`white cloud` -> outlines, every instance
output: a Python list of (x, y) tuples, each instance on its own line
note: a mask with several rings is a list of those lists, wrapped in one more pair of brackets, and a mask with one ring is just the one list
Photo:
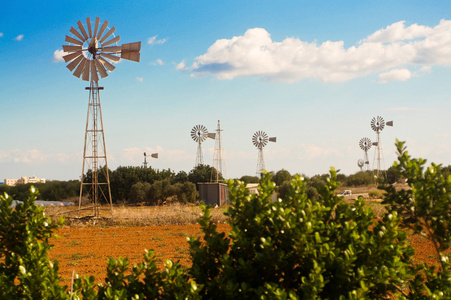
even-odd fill
[(141, 77), (136, 77), (137, 81), (142, 82), (143, 82), (143, 78)]
[(5, 162), (24, 163), (28, 164), (33, 163), (38, 163), (43, 162), (48, 160), (49, 156), (41, 151), (36, 149), (26, 150), (13, 149), (13, 150), (4, 151), (0, 151), (0, 162)]
[(176, 70), (186, 70), (188, 69), (186, 65), (184, 60), (180, 62), (181, 63), (176, 64)]
[(380, 80), (380, 83), (386, 83), (390, 81), (405, 81), (409, 79), (413, 76), (412, 72), (407, 69), (403, 68), (404, 69), (393, 69), (387, 72), (381, 73), (378, 76)]
[[(258, 76), (273, 81), (293, 82), (308, 78), (312, 78), (325, 82), (340, 82), (381, 72), (381, 80), (408, 80), (413, 74), (405, 67), (412, 66), (426, 70), (434, 65), (440, 65), (451, 66), (451, 21), (443, 20), (436, 26), (431, 27), (414, 24), (406, 27), (404, 21), (398, 22), (377, 31), (355, 45), (345, 49), (343, 41), (327, 41), (320, 44), (302, 41), (298, 38), (289, 37), (279, 42), (272, 40), (270, 35), (264, 28), (255, 28), (247, 30), (244, 35), (231, 38), (218, 40), (209, 48), (205, 54), (196, 57), (190, 69), (195, 76), (213, 75), (220, 79), (231, 79), (238, 77)], [(183, 61), (176, 67), (183, 70), (185, 66)]]
[(405, 27), (405, 21), (400, 21), (388, 26), (384, 29), (379, 30), (374, 33), (366, 38), (361, 42), (372, 42), (389, 43), (398, 41), (409, 40), (423, 37), (428, 35), (432, 33), (433, 29), (429, 27), (415, 24)]
[(155, 36), (148, 38), (147, 43), (150, 45), (164, 44), (167, 40), (165, 39), (159, 39), (159, 40), (157, 39), (158, 35), (155, 35)]
[(22, 41), (24, 37), (24, 36), (25, 35), (21, 34), (15, 37), (16, 42), (17, 41)]
[(0, 37), (3, 37), (4, 36), (3, 32), (0, 32)]
[(62, 50), (58, 50), (60, 49), (54, 51), (54, 52), (52, 61), (55, 62), (60, 62), (64, 61), (63, 56), (67, 55), (67, 53)]
[(159, 66), (164, 65), (164, 62), (160, 59), (155, 60), (154, 62), (148, 63), (151, 65), (161, 65)]

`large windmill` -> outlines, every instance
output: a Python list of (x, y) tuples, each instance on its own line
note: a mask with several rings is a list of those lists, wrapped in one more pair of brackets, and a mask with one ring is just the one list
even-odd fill
[[(65, 41), (70, 44), (62, 46), (65, 53), (70, 53), (63, 57), (69, 70), (77, 77), (90, 82), (90, 86), (86, 88), (89, 92), (89, 101), (86, 125), (79, 204), (79, 217), (81, 208), (81, 201), (83, 193), (87, 195), (92, 205), (94, 217), (99, 217), (101, 201), (106, 201), (110, 206), (112, 213), (112, 205), (110, 184), (102, 116), (99, 91), (104, 89), (98, 85), (99, 77), (104, 78), (108, 76), (107, 70), (111, 73), (115, 68), (113, 62), (119, 62), (121, 58), (139, 62), (140, 56), (141, 42), (130, 43), (121, 45), (116, 44), (120, 41), (120, 36), (114, 36), (115, 28), (108, 28), (108, 21), (105, 20), (101, 26), (99, 16), (93, 21), (88, 17), (84, 25), (79, 19), (77, 23), (78, 29), (71, 27), (70, 32), (72, 36), (66, 36)], [(89, 177), (84, 172), (89, 170), (92, 172)]]
[(276, 142), (276, 137), (268, 137), (268, 136), (265, 132), (261, 131), (256, 131), (258, 132), (255, 132), (252, 138), (252, 143), (253, 141), (254, 146), (258, 148), (258, 153), (257, 172), (256, 170), (257, 177), (261, 177), (262, 173), (262, 172), (265, 168), (265, 166), (263, 154), (263, 148), (267, 145), (268, 141), (271, 142)]
[[(383, 171), (381, 168), (381, 160), (383, 165), (383, 155), (382, 146), (380, 140), (380, 132), (384, 129), (385, 125), (389, 126), (393, 126), (393, 121), (391, 121), (385, 122), (383, 118), (380, 116), (373, 117), (373, 118), (371, 122), (371, 129), (377, 133), (377, 141), (372, 144), (376, 146), (376, 148), (375, 155), (373, 159), (373, 170), (376, 169), (376, 177), (377, 175), (378, 179)], [(374, 161), (376, 161), (377, 165), (375, 169), (374, 165)], [(385, 171), (385, 165), (383, 168), (384, 168)]]

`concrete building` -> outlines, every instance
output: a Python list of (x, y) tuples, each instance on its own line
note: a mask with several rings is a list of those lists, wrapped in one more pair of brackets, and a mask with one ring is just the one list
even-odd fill
[(45, 183), (46, 181), (45, 179), (36, 177), (37, 176), (33, 176), (31, 177), (22, 177), (19, 179), (6, 179), (4, 180), (4, 184), (10, 186), (14, 186), (20, 184), (28, 184)]

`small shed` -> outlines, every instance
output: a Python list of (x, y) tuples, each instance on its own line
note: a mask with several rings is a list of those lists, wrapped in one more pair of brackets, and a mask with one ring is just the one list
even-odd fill
[(213, 206), (220, 206), (229, 203), (228, 190), (228, 186), (223, 183), (198, 183), (199, 189), (199, 199), (206, 204)]

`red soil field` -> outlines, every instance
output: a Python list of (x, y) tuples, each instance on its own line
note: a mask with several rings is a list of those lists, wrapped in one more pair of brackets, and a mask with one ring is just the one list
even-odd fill
[[(186, 237), (199, 237), (201, 233), (200, 225), (169, 225), (165, 226), (129, 227), (85, 228), (64, 227), (55, 232), (60, 238), (52, 238), (50, 242), (54, 247), (49, 253), (49, 259), (59, 261), (59, 272), (65, 285), (70, 285), (73, 269), (79, 276), (94, 275), (97, 282), (103, 282), (106, 275), (107, 259), (112, 258), (127, 257), (132, 265), (143, 261), (143, 256), (145, 249), (155, 251), (158, 266), (162, 268), (165, 260), (179, 261), (183, 266), (190, 266), (189, 253), (189, 247)], [(414, 259), (416, 263), (425, 262), (429, 264), (437, 263), (436, 254), (432, 244), (422, 237), (418, 236), (409, 236), (409, 242), (416, 251)], [(227, 232), (231, 229), (229, 224), (218, 224), (218, 231)]]

